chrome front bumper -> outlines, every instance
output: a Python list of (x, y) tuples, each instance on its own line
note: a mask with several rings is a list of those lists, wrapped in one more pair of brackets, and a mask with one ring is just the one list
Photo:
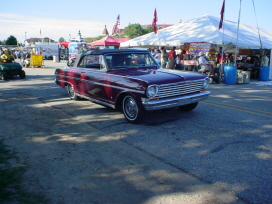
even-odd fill
[(207, 99), (210, 93), (209, 91), (204, 91), (206, 92), (201, 92), (196, 94), (192, 94), (184, 96), (169, 98), (165, 99), (161, 99), (152, 101), (146, 101), (142, 99), (142, 103), (144, 107), (147, 111), (163, 109), (171, 108), (180, 106), (193, 103)]

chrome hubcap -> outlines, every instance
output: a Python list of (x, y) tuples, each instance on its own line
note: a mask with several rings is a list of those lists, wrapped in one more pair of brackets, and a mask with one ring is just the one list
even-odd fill
[(137, 106), (136, 101), (131, 98), (127, 98), (129, 99), (126, 99), (125, 104), (125, 111), (128, 117), (131, 118), (135, 118), (137, 116), (138, 110)]
[(69, 94), (72, 98), (73, 97), (75, 93), (74, 92), (73, 87), (70, 85), (68, 85), (68, 88)]

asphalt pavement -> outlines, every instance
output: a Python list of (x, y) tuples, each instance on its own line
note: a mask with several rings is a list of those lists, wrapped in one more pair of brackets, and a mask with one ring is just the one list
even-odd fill
[[(9, 131), (8, 136), (10, 144), (14, 143), (21, 148), (21, 154), (29, 156), (29, 161), (41, 166), (33, 172), (42, 178), (36, 178), (42, 188), (52, 197), (56, 191), (67, 203), (78, 203), (75, 196), (82, 195), (81, 203), (87, 202), (90, 197), (97, 195), (95, 202), (105, 203), (102, 198), (114, 199), (109, 195), (99, 192), (105, 190), (110, 194), (116, 194), (125, 193), (127, 199), (134, 199), (132, 203), (227, 203), (234, 203), (243, 201), (247, 203), (271, 203), (272, 198), (271, 149), (272, 87), (268, 86), (270, 82), (263, 84), (257, 80), (253, 80), (248, 84), (227, 85), (223, 84), (211, 84), (209, 88), (211, 94), (208, 100), (202, 101), (194, 111), (182, 113), (175, 109), (146, 114), (145, 120), (142, 124), (134, 125), (126, 122), (122, 113), (85, 100), (79, 101), (69, 100), (65, 90), (54, 84), (54, 69), (67, 66), (65, 62), (44, 61), (45, 68), (26, 69), (27, 76), (25, 80), (17, 79), (1, 82), (2, 105), (1, 111), (6, 111), (2, 121), (0, 133), (4, 134), (5, 130), (10, 128), (11, 120), (22, 121), (25, 127), (19, 126), (19, 130)], [(66, 181), (67, 185), (50, 184), (46, 181), (55, 178), (58, 183), (62, 182), (62, 176)], [(116, 197), (116, 203), (126, 203), (122, 197)], [(115, 193), (106, 188), (108, 184), (116, 188)], [(91, 178), (87, 176), (92, 169)], [(218, 187), (225, 190), (220, 193)], [(67, 176), (67, 169), (71, 169)], [(150, 181), (155, 178), (156, 182)], [(8, 113), (13, 110), (13, 114)], [(185, 176), (194, 176), (189, 178)]]
[[(24, 183), (31, 192), (44, 194), (50, 200), (50, 204), (98, 203), (105, 204), (155, 204), (159, 203), (184, 204), (239, 204), (246, 203), (232, 192), (225, 190), (219, 186), (203, 180), (150, 153), (124, 140), (119, 136), (120, 132), (111, 132), (112, 128), (116, 127), (129, 128), (122, 133), (129, 137), (139, 126), (126, 123), (122, 114), (113, 110), (107, 109), (86, 100), (78, 101), (69, 100), (65, 91), (54, 83), (54, 68), (64, 66), (64, 63), (55, 63), (45, 61), (45, 68), (25, 68), (26, 78), (21, 80), (18, 76), (6, 81), (0, 81), (0, 102), (1, 106), (0, 113), (0, 137), (9, 148), (16, 151), (21, 163), (12, 162), (17, 166), (27, 166), (27, 170), (24, 175)], [(97, 123), (105, 126), (101, 128), (96, 128)], [(89, 110), (94, 110), (95, 114), (90, 113)], [(150, 131), (143, 126), (147, 133)], [(111, 121), (118, 124), (111, 125)], [(154, 129), (159, 128), (154, 125)]]

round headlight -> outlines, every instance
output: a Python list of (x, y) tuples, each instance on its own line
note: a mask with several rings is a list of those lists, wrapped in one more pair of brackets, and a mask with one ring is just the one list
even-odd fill
[(152, 85), (148, 87), (146, 93), (148, 98), (149, 97), (154, 97), (158, 94), (159, 86), (157, 85)]
[(208, 77), (206, 77), (203, 84), (203, 89), (206, 89), (208, 87), (210, 80)]

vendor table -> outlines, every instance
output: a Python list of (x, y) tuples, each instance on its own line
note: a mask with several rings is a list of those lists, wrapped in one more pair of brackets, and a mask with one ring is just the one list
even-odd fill
[(259, 74), (260, 67), (254, 67), (253, 64), (249, 64), (245, 63), (244, 64), (240, 64), (240, 65), (239, 67), (239, 63), (237, 69), (240, 70), (246, 71), (250, 71), (250, 78), (255, 79), (257, 79)]
[(198, 69), (198, 64), (196, 60), (182, 60), (181, 59), (180, 64), (177, 65), (176, 68), (177, 69), (188, 71), (196, 71), (197, 73)]

